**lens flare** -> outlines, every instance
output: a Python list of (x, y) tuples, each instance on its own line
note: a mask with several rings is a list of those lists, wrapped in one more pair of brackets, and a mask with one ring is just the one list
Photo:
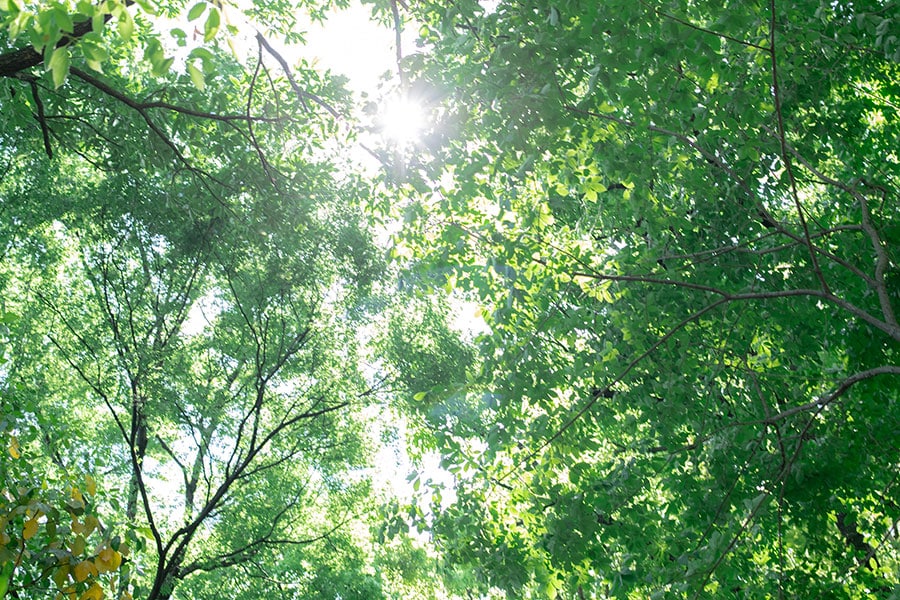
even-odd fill
[(419, 140), (425, 126), (425, 116), (423, 108), (420, 104), (409, 98), (398, 98), (386, 104), (379, 118), (382, 133), (386, 139), (400, 145), (406, 145), (414, 143)]

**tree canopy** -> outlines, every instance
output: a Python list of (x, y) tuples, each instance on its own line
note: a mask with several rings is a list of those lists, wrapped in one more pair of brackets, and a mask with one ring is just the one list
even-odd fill
[(897, 589), (897, 343), (898, 138), (896, 2), (614, 2), (436, 3), (419, 7), (428, 51), (409, 59), (409, 68), (443, 96), (437, 111), (456, 128), (453, 139), (433, 149), (418, 175), (430, 189), (408, 201), (406, 246), (422, 276), (469, 291), (483, 304), (490, 332), (480, 339), (482, 364), (468, 376), (467, 393), (481, 400), (476, 428), (463, 419), (442, 424), (435, 433), (446, 467), (458, 474), (456, 503), (437, 513), (432, 534), (448, 555), (482, 574), (484, 582), (521, 596), (610, 597), (885, 597)]
[[(891, 0), (643, 1), (373, 2), (365, 8), (395, 30), (398, 92), (430, 116), (420, 139), (366, 141), (365, 150), (380, 161), (378, 174), (348, 159), (379, 96), (353, 97), (338, 78), (305, 62), (292, 64), (284, 45), (303, 43), (302, 22), (322, 20), (346, 2), (25, 2), (0, 0), (0, 249), (0, 437), (0, 596), (80, 598), (714, 598), (890, 598), (900, 596), (900, 381), (898, 156), (900, 117), (900, 5)], [(381, 480), (387, 454), (407, 456), (415, 469), (393, 497)], [(479, 320), (467, 332), (456, 317), (474, 306)], [(418, 49), (402, 47), (402, 28), (418, 30)]]

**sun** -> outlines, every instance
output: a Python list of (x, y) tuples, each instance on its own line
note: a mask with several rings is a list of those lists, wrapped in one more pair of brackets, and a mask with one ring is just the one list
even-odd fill
[(423, 106), (411, 98), (402, 97), (388, 101), (381, 112), (378, 119), (382, 135), (388, 140), (398, 145), (408, 145), (413, 144), (419, 140), (425, 127), (426, 121)]

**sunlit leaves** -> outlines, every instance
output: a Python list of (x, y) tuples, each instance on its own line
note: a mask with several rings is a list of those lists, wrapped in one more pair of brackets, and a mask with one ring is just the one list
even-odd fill
[(220, 14), (217, 8), (213, 7), (210, 10), (204, 25), (204, 41), (207, 42), (211, 41), (216, 35), (219, 29), (220, 21)]
[(118, 18), (116, 22), (118, 33), (123, 40), (128, 41), (133, 35), (135, 26), (134, 21), (130, 13), (127, 10), (123, 9), (118, 12)]
[[(714, 590), (776, 595), (829, 589), (844, 577), (839, 530), (813, 516), (800, 517), (811, 503), (836, 514), (843, 507), (825, 488), (846, 488), (848, 505), (860, 506), (874, 489), (883, 496), (892, 458), (864, 465), (851, 458), (861, 439), (883, 440), (881, 411), (865, 401), (871, 387), (896, 404), (896, 366), (881, 350), (898, 339), (889, 310), (873, 301), (873, 288), (887, 289), (889, 278), (873, 271), (872, 255), (896, 270), (896, 254), (879, 250), (896, 217), (881, 203), (897, 193), (891, 170), (880, 165), (896, 135), (878, 115), (894, 111), (895, 94), (884, 92), (897, 67), (876, 54), (848, 49), (859, 42), (854, 27), (869, 27), (865, 9), (831, 7), (839, 13), (819, 23), (808, 21), (820, 3), (777, 4), (775, 15), (733, 3), (720, 10), (681, 1), (651, 10), (626, 3), (548, 3), (527, 7), (503, 2), (488, 12), (473, 2), (423, 8), (424, 32), (433, 48), (418, 75), (455, 92), (448, 102), (467, 115), (463, 140), (443, 148), (436, 163), (450, 166), (457, 182), (412, 218), (404, 241), (421, 271), (446, 274), (440, 281), (474, 294), (486, 304), (491, 335), (481, 338), (485, 366), (471, 393), (503, 398), (487, 414), (478, 476), (462, 493), (467, 512), (483, 511), (490, 520), (529, 522), (523, 547), (550, 529), (543, 551), (518, 560), (559, 570), (570, 594), (699, 597)], [(451, 546), (496, 544), (452, 509), (438, 536)], [(797, 489), (793, 478), (820, 462), (834, 465), (822, 489)], [(808, 539), (803, 560), (788, 560), (780, 535)], [(864, 238), (860, 209), (875, 203), (879, 231)], [(485, 568), (484, 576), (500, 585), (520, 564)], [(860, 319), (879, 322), (876, 343), (858, 337)], [(863, 367), (883, 374), (843, 388)], [(874, 144), (866, 148), (845, 144), (848, 129)], [(837, 389), (834, 404), (817, 412), (814, 400)], [(862, 103), (853, 88), (873, 86), (879, 89)], [(453, 557), (477, 569), (476, 550)], [(437, 223), (452, 223), (454, 235), (433, 235)], [(454, 468), (469, 458), (447, 451), (446, 462)], [(853, 187), (860, 177), (874, 177), (865, 192)], [(825, 561), (828, 581), (809, 575)], [(889, 507), (882, 502), (876, 510), (889, 523)], [(869, 42), (878, 42), (878, 24), (872, 23)], [(867, 424), (841, 429), (843, 418)], [(766, 565), (766, 575), (755, 576), (751, 565)], [(466, 435), (449, 423), (445, 436)], [(866, 355), (866, 367), (847, 362)], [(819, 500), (797, 500), (805, 490)]]
[(86, 496), (76, 487), (71, 487), (66, 494), (62, 489), (45, 484), (37, 486), (31, 480), (29, 459), (34, 461), (34, 455), (12, 456), (14, 462), (0, 458), (0, 471), (4, 478), (0, 485), (0, 562), (7, 579), (0, 583), (19, 594), (30, 594), (31, 587), (53, 584), (61, 595), (81, 594), (91, 598), (102, 598), (104, 586), (111, 586), (114, 576), (121, 566), (124, 547), (109, 529), (102, 529), (95, 513), (96, 507), (92, 500), (96, 491), (96, 482), (89, 475), (83, 480), (90, 494)]
[(19, 459), (21, 455), (20, 452), (20, 448), (18, 440), (14, 435), (9, 435), (8, 451), (10, 456), (14, 459)]
[(188, 11), (187, 16), (188, 20), (191, 21), (195, 20), (201, 16), (205, 11), (207, 7), (207, 2), (198, 2)]
[(64, 46), (59, 48), (55, 48), (50, 55), (50, 57), (47, 61), (47, 68), (51, 71), (53, 83), (55, 87), (59, 87), (64, 81), (68, 74), (70, 59), (69, 51), (68, 47)]

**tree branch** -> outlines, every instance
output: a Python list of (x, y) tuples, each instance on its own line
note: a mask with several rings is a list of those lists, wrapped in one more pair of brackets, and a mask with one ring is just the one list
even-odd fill
[(45, 114), (43, 103), (39, 94), (37, 83), (33, 78), (29, 80), (32, 96), (36, 106), (36, 113), (35, 117), (40, 124), (45, 151), (49, 159), (53, 159), (53, 153), (50, 141), (50, 133)]
[(291, 69), (284, 58), (273, 48), (261, 33), (257, 33), (256, 38), (259, 45), (263, 48), (279, 63), (293, 90), (306, 111), (310, 111), (308, 100), (312, 101), (323, 108), (335, 118), (340, 119), (341, 117), (337, 110), (320, 97), (302, 89), (296, 81), (294, 77)]
[(900, 375), (900, 366), (890, 365), (884, 365), (856, 373), (847, 378), (833, 391), (828, 394), (808, 403), (790, 408), (768, 417), (755, 423), (774, 424), (796, 414), (827, 406), (836, 400), (855, 384), (866, 379), (882, 375)]
[(750, 42), (702, 27), (668, 13), (664, 12), (657, 8), (650, 7), (644, 0), (641, 0), (641, 4), (658, 15), (700, 32), (706, 33), (725, 40), (730, 41), (748, 47), (763, 51), (768, 52), (769, 48)]
[[(132, 99), (92, 76), (79, 69), (72, 67), (70, 73), (106, 94), (125, 104), (137, 112), (142, 118), (150, 129), (172, 152), (178, 161), (188, 171), (196, 176), (215, 199), (224, 207), (228, 208), (226, 204), (212, 188), (208, 182), (212, 181), (219, 185), (225, 187), (222, 183), (216, 179), (209, 173), (191, 164), (184, 155), (169, 135), (164, 132), (153, 120), (147, 111), (151, 108), (161, 107), (170, 108), (169, 106), (155, 106), (161, 103), (151, 103), (147, 106)], [(197, 117), (206, 114), (201, 113)], [(241, 120), (246, 119), (242, 115)]]
[(772, 90), (773, 100), (778, 130), (778, 137), (781, 147), (781, 155), (788, 177), (792, 196), (812, 262), (813, 269), (824, 291), (830, 293), (829, 288), (818, 262), (815, 249), (812, 243), (808, 226), (803, 208), (800, 201), (791, 159), (787, 149), (787, 144), (779, 83), (776, 53), (776, 9), (775, 0), (770, 0), (770, 16), (769, 31), (770, 45), (768, 52), (771, 58)]

